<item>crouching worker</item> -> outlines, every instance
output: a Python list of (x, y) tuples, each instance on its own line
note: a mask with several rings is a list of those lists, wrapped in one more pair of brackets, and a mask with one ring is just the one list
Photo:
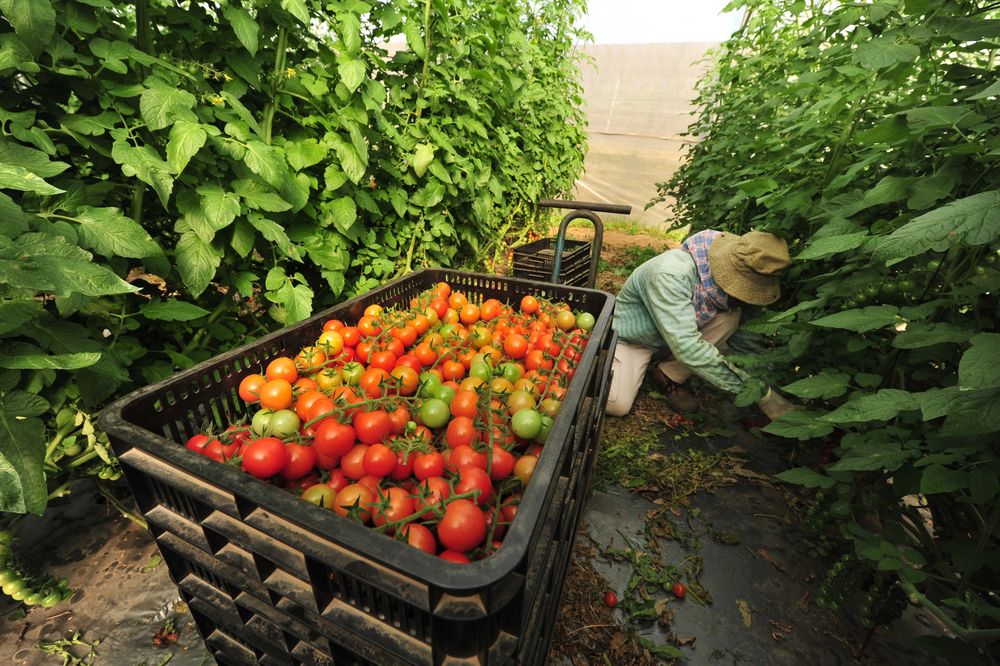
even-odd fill
[[(680, 386), (694, 373), (716, 386), (734, 394), (738, 393), (748, 375), (724, 359), (726, 341), (738, 330), (743, 304), (768, 305), (779, 299), (779, 273), (791, 264), (786, 242), (773, 234), (753, 231), (741, 236), (706, 229), (689, 237), (679, 250), (668, 250), (639, 266), (626, 281), (617, 299), (613, 325), (620, 336), (614, 359), (614, 371), (606, 412), (613, 416), (623, 416), (630, 411), (653, 355), (666, 356), (653, 370), (653, 378), (668, 394), (675, 409), (682, 412), (697, 409), (697, 403)], [(758, 404), (763, 412), (772, 420), (796, 407), (768, 387)]]

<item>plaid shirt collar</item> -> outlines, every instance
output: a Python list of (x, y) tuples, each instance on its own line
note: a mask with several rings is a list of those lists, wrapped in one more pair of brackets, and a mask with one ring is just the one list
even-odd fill
[(690, 254), (694, 260), (697, 268), (699, 279), (695, 287), (693, 301), (698, 327), (701, 328), (715, 317), (719, 311), (728, 311), (728, 296), (715, 282), (710, 270), (708, 259), (709, 248), (713, 240), (719, 235), (720, 231), (706, 230), (692, 235), (682, 243), (682, 249)]

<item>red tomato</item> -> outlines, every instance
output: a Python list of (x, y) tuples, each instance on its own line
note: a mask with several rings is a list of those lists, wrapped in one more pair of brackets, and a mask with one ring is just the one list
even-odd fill
[(520, 359), (524, 357), (527, 352), (527, 342), (525, 338), (518, 334), (506, 336), (503, 344), (504, 352), (510, 357), (516, 359)]
[(189, 439), (186, 445), (187, 448), (198, 453), (204, 453), (204, 450), (211, 440), (210, 436), (203, 434), (197, 434)]
[(363, 373), (359, 381), (359, 389), (370, 398), (382, 398), (384, 389), (381, 384), (387, 380), (390, 376), (389, 372), (380, 368), (370, 368)]
[(388, 351), (383, 351), (372, 354), (369, 368), (379, 368), (384, 370), (390, 372), (394, 369), (397, 359), (396, 355)]
[(418, 373), (422, 372), (422, 366), (419, 360), (413, 355), (406, 354), (399, 357), (395, 364), (396, 368), (404, 366), (409, 367)]
[(400, 528), (397, 533), (396, 539), (428, 553), (432, 555), (436, 554), (437, 548), (437, 543), (431, 531), (423, 525), (415, 523), (408, 523)]
[(342, 469), (333, 469), (331, 472), (331, 478), (326, 484), (336, 492), (338, 492), (351, 483), (346, 477)]
[(447, 481), (440, 477), (429, 477), (415, 488), (413, 494), (414, 495), (415, 513), (420, 514), (423, 519), (430, 519), (436, 516), (429, 508), (439, 504), (442, 500), (446, 500), (450, 495), (450, 487)]
[(364, 444), (357, 444), (348, 451), (341, 459), (341, 468), (346, 476), (351, 479), (356, 480), (360, 479), (366, 475), (363, 462), (365, 454), (369, 447)]
[(341, 456), (328, 456), (324, 455), (317, 450), (314, 443), (313, 448), (316, 452), (317, 461), (316, 462), (316, 467), (320, 470), (329, 471), (339, 467)]
[(377, 491), (378, 496), (372, 507), (373, 521), (376, 526), (383, 526), (388, 523), (398, 521), (411, 515), (414, 511), (414, 502), (402, 488), (392, 487), (384, 491)]
[(464, 553), (480, 545), (485, 538), (487, 528), (486, 519), (479, 507), (470, 500), (460, 499), (449, 503), (437, 529), (438, 539), (446, 549)]
[(391, 433), (398, 433), (402, 431), (410, 420), (410, 414), (405, 406), (402, 405), (388, 414), (392, 423)]
[(356, 439), (355, 431), (352, 426), (339, 423), (333, 419), (326, 419), (317, 427), (313, 445), (319, 453), (331, 457), (343, 456), (355, 445)]
[(447, 428), (447, 432), (446, 437), (448, 445), (453, 449), (464, 446), (470, 446), (476, 433), (472, 418), (465, 416), (457, 416), (452, 419)]
[(673, 593), (677, 598), (682, 599), (686, 597), (687, 588), (683, 584), (677, 583), (672, 588)]
[(439, 558), (450, 562), (459, 563), (470, 563), (469, 559), (465, 554), (450, 550), (446, 550), (439, 555)]
[(367, 476), (368, 475), (380, 478), (389, 475), (394, 471), (397, 461), (396, 454), (384, 444), (376, 443), (369, 447), (364, 456), (363, 461), (363, 466)]
[(420, 481), (433, 477), (439, 477), (444, 473), (445, 467), (445, 460), (441, 453), (433, 449), (431, 452), (417, 455), (414, 459), (413, 468), (413, 475)]
[(391, 475), (391, 479), (395, 481), (403, 481), (409, 478), (413, 472), (413, 466), (416, 456), (413, 452), (402, 449), (396, 452), (396, 466)]
[(369, 475), (365, 475), (359, 481), (358, 479), (358, 484), (366, 486), (374, 492), (376, 493), (379, 491), (381, 483), (381, 477), (378, 477)]
[(309, 410), (315, 402), (322, 399), (326, 399), (326, 395), (318, 390), (310, 390), (300, 395), (295, 404), (295, 412), (303, 422), (308, 421)]
[(498, 444), (494, 444), (492, 448), (491, 465), (490, 463), (489, 475), (492, 480), (499, 481), (507, 477), (512, 473), (515, 463), (515, 459), (513, 455)]
[(370, 520), (371, 515), (367, 508), (375, 499), (375, 493), (369, 488), (360, 484), (349, 484), (339, 491), (333, 505), (333, 510), (339, 515), (347, 517), (349, 512), (353, 509), (358, 512), (358, 517), (362, 523), (366, 523)]
[(233, 458), (237, 453), (240, 446), (240, 442), (236, 442), (224, 445), (219, 439), (212, 439), (204, 448), (203, 453), (208, 457), (220, 462), (225, 462)]
[(334, 319), (335, 320), (329, 320), (324, 323), (323, 330), (326, 331), (339, 331), (344, 328), (344, 324), (342, 321)]
[(242, 467), (246, 472), (259, 479), (265, 479), (279, 473), (285, 467), (288, 457), (285, 445), (281, 440), (273, 437), (265, 437), (252, 442), (242, 453)]
[(444, 316), (448, 309), (448, 302), (442, 298), (434, 299), (430, 304), (430, 308), (436, 313), (439, 318)]
[(613, 592), (607, 591), (604, 597), (604, 601), (607, 607), (613, 608), (617, 606), (618, 602), (617, 596)]
[(474, 450), (471, 446), (464, 445), (453, 448), (449, 460), (449, 466), (456, 469), (467, 466), (472, 466), (485, 471), (487, 467), (487, 460), (485, 455)]
[(348, 327), (344, 326), (339, 332), (344, 340), (345, 347), (356, 347), (360, 340), (360, 333), (356, 327)]
[(463, 494), (477, 490), (481, 491), (479, 495), (476, 499), (476, 503), (480, 506), (485, 506), (490, 500), (493, 489), (491, 479), (484, 469), (474, 466), (463, 466), (457, 467), (458, 474), (460, 478), (454, 489), (455, 494)]
[(260, 390), (266, 381), (260, 374), (253, 374), (244, 378), (241, 382), (239, 388), (239, 395), (241, 399), (248, 403), (253, 403), (259, 401)]
[(385, 410), (379, 409), (371, 411), (358, 413), (354, 420), (354, 428), (358, 440), (364, 444), (371, 445), (381, 442), (393, 432), (393, 420)]
[(285, 464), (279, 473), (282, 478), (289, 479), (300, 479), (310, 472), (316, 464), (316, 453), (311, 446), (305, 446), (289, 442), (286, 446), (287, 459)]

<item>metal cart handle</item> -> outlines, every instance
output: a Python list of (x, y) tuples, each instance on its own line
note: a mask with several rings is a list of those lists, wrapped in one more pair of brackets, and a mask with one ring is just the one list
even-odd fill
[(558, 231), (552, 275), (550, 281), (554, 284), (558, 283), (558, 279), (561, 266), (561, 257), (564, 247), (565, 237), (569, 222), (578, 218), (586, 218), (593, 222), (595, 229), (594, 242), (591, 254), (590, 270), (587, 287), (591, 289), (595, 288), (603, 237), (603, 222), (596, 212), (602, 212), (623, 215), (630, 215), (632, 206), (547, 199), (543, 199), (538, 202), (539, 207), (569, 209), (573, 211), (563, 217)]

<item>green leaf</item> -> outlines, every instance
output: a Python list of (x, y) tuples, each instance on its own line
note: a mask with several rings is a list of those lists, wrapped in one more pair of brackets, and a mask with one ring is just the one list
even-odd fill
[(968, 340), (973, 334), (972, 330), (963, 329), (946, 322), (941, 322), (926, 324), (918, 322), (910, 322), (905, 331), (895, 336), (892, 343), (893, 347), (904, 349), (913, 349), (941, 343), (962, 343)]
[(0, 164), (5, 164), (22, 167), (28, 171), (42, 178), (47, 178), (60, 174), (71, 166), (65, 162), (53, 161), (44, 153), (14, 142), (0, 142)]
[(296, 261), (302, 261), (297, 249), (292, 244), (282, 227), (272, 221), (257, 213), (250, 213), (247, 218), (250, 223), (263, 235), (265, 239), (278, 245), (280, 251), (286, 256)]
[(923, 471), (920, 489), (922, 494), (932, 494), (953, 492), (968, 487), (969, 483), (968, 473), (964, 471), (951, 470), (939, 464), (927, 466)]
[(823, 475), (809, 468), (803, 467), (788, 470), (776, 475), (775, 478), (785, 482), (812, 488), (818, 487), (824, 489), (831, 488), (835, 484), (835, 480), (828, 476)]
[(987, 467), (978, 466), (969, 471), (969, 488), (973, 503), (978, 504), (985, 504), (993, 500), (1000, 491), (1000, 481), (995, 471)]
[(863, 332), (888, 326), (903, 321), (898, 315), (898, 308), (890, 305), (881, 305), (879, 306), (869, 306), (862, 309), (853, 309), (826, 316), (812, 321), (813, 325), (830, 328), (836, 328), (849, 330), (857, 332)]
[(937, 129), (945, 129), (952, 128), (973, 112), (968, 106), (934, 106), (910, 109), (900, 113), (905, 116), (910, 129), (919, 132)]
[(54, 293), (58, 297), (67, 297), (75, 291), (90, 296), (97, 296), (137, 292), (138, 288), (131, 286), (105, 267), (94, 262), (93, 255), (74, 244), (69, 244), (64, 237), (42, 233), (28, 233), (20, 236), (15, 243), (0, 236), (0, 284)]
[(944, 175), (934, 175), (918, 179), (910, 189), (910, 195), (906, 205), (913, 210), (924, 210), (933, 206), (940, 200), (949, 197), (956, 183), (949, 177)]
[(351, 137), (351, 142), (364, 166), (368, 166), (368, 145), (357, 123), (348, 120), (345, 124)]
[(994, 333), (980, 333), (970, 339), (971, 347), (963, 354), (959, 366), (959, 382), (962, 387), (976, 389), (984, 389), (1000, 387), (1000, 339), (1000, 334)]
[(239, 7), (229, 6), (224, 11), (224, 16), (229, 22), (239, 40), (252, 56), (255, 56), (258, 46), (258, 36), (259, 26), (253, 18), (245, 9)]
[(243, 105), (237, 97), (228, 91), (223, 90), (220, 95), (233, 109), (240, 117), (259, 137), (263, 138), (264, 133), (251, 112)]
[(0, 301), (0, 335), (7, 333), (19, 327), (24, 323), (32, 319), (37, 315), (41, 305), (38, 301), (24, 300)]
[(900, 62), (911, 62), (920, 55), (920, 48), (912, 44), (904, 43), (897, 43), (893, 36), (881, 36), (863, 43), (852, 53), (852, 61), (856, 64), (867, 69), (882, 69)]
[(396, 212), (401, 218), (405, 218), (407, 211), (407, 196), (406, 191), (399, 187), (395, 186), (391, 186), (389, 189), (389, 195), (391, 204)]
[(886, 442), (872, 441), (858, 444), (850, 448), (842, 458), (834, 464), (826, 466), (826, 469), (832, 472), (869, 471), (884, 469), (891, 472), (898, 470), (910, 459), (918, 454), (913, 450), (902, 450), (900, 442)]
[(17, 472), (4, 455), (0, 452), (0, 512), (23, 514), (27, 511), (24, 501), (24, 490)]
[(265, 181), (276, 188), (280, 188), (283, 183), (283, 176), (284, 166), (281, 158), (274, 148), (260, 141), (250, 140), (246, 145), (246, 152), (244, 156), (244, 160), (248, 167)]
[(167, 146), (167, 162), (173, 169), (176, 174), (182, 173), (190, 160), (204, 145), (208, 135), (202, 125), (184, 120), (178, 120), (171, 129)]
[(332, 215), (335, 227), (342, 233), (348, 234), (357, 217), (357, 209), (354, 200), (350, 197), (343, 197), (330, 202), (328, 208)]
[(1000, 80), (998, 80), (979, 93), (965, 98), (967, 100), (976, 100), (1000, 96)]
[(139, 311), (146, 317), (153, 320), (172, 321), (191, 321), (209, 315), (209, 311), (196, 305), (173, 298), (162, 302), (159, 297), (155, 297)]
[(947, 16), (939, 16), (934, 18), (930, 25), (938, 33), (951, 37), (957, 42), (976, 41), (974, 40), (1000, 38), (1000, 20), (994, 19), (983, 20), (976, 18), (955, 18)]
[(43, 469), (45, 454), (45, 429), (41, 420), (35, 418), (49, 409), (48, 403), (38, 395), (22, 391), (10, 391), (0, 397), (0, 454), (15, 471), (19, 478), (23, 495), (24, 511), (39, 514), (43, 512), (47, 502), (47, 491)]
[(185, 90), (172, 85), (160, 78), (150, 76), (145, 83), (147, 88), (140, 98), (140, 111), (150, 130), (159, 130), (168, 127), (177, 119), (196, 120), (190, 110), (196, 103), (196, 97)]
[(237, 219), (233, 229), (233, 235), (231, 239), (231, 245), (241, 257), (246, 257), (252, 249), (255, 241), (256, 235), (253, 228), (246, 219), (241, 218)]
[(26, 343), (14, 342), (7, 344), (0, 349), (0, 368), (27, 370), (58, 369), (72, 370), (90, 366), (99, 361), (102, 353), (91, 352), (51, 355), (45, 353), (37, 347)]
[(328, 164), (324, 172), (325, 187), (328, 192), (336, 191), (338, 189), (348, 180), (347, 176), (334, 164)]
[(90, 206), (79, 206), (75, 220), (79, 223), (78, 232), (82, 244), (107, 257), (117, 257), (141, 258), (162, 255), (163, 251), (147, 232), (139, 225), (116, 208), (94, 208)]
[(848, 251), (859, 247), (868, 236), (868, 231), (845, 235), (823, 238), (809, 242), (809, 246), (796, 256), (796, 260), (810, 260), (826, 258), (840, 252)]
[(233, 284), (240, 292), (244, 297), (250, 297), (253, 295), (254, 287), (254, 282), (259, 279), (258, 276), (250, 272), (243, 271), (238, 273), (233, 276)]
[(994, 190), (981, 193), (955, 201), (917, 217), (895, 231), (879, 243), (873, 255), (873, 261), (882, 262), (915, 256), (931, 250), (943, 252), (960, 240), (968, 245), (980, 245), (992, 242), (1000, 235), (1000, 191)]
[(909, 137), (909, 128), (904, 118), (900, 116), (893, 116), (870, 129), (854, 133), (853, 139), (865, 145), (886, 144), (893, 143)]
[(338, 31), (349, 55), (353, 56), (357, 56), (360, 51), (361, 45), (361, 39), (360, 35), (361, 27), (360, 22), (356, 14), (348, 12), (341, 15), (338, 27)]
[(896, 416), (899, 412), (919, 408), (919, 404), (909, 392), (893, 389), (883, 389), (872, 395), (864, 395), (846, 403), (834, 411), (822, 417), (821, 420), (833, 423), (845, 423), (866, 422), (876, 420), (887, 420)]
[(341, 164), (341, 168), (347, 175), (356, 185), (364, 175), (366, 168), (364, 164), (353, 145), (342, 141), (336, 144), (336, 150)]
[(367, 79), (367, 72), (364, 60), (358, 58), (344, 61), (338, 64), (338, 72), (342, 81), (349, 91), (352, 93)]
[(23, 167), (9, 164), (0, 163), (0, 188), (12, 189), (16, 190), (34, 192), (44, 195), (53, 195), (60, 194), (66, 191), (51, 185), (34, 173)]
[(196, 192), (201, 196), (200, 207), (203, 215), (214, 231), (220, 230), (229, 226), (240, 213), (241, 208), (238, 196), (234, 193), (225, 191), (222, 187), (216, 184), (206, 184), (197, 188)]
[(220, 265), (222, 256), (212, 245), (206, 243), (193, 231), (186, 231), (178, 241), (175, 254), (178, 271), (193, 296), (197, 297), (203, 292), (214, 277), (216, 270)]
[(860, 387), (875, 388), (880, 385), (882, 381), (882, 377), (876, 374), (862, 373), (857, 373), (854, 378), (855, 383)]
[(264, 210), (270, 212), (280, 212), (291, 209), (291, 205), (276, 193), (272, 191), (264, 184), (252, 179), (243, 179), (232, 182), (233, 189), (244, 201), (250, 208)]
[(168, 163), (163, 161), (156, 149), (152, 145), (146, 144), (136, 148), (126, 141), (115, 141), (112, 150), (112, 158), (122, 166), (123, 175), (130, 177), (134, 176), (153, 187), (157, 193), (164, 208), (168, 208), (168, 201), (173, 188), (175, 169)]
[(805, 440), (818, 437), (824, 437), (832, 433), (834, 429), (832, 425), (817, 418), (815, 414), (806, 410), (796, 410), (783, 415), (761, 429), (767, 433), (784, 437)]
[(0, 11), (13, 27), (18, 36), (36, 58), (46, 49), (54, 33), (56, 14), (49, 0), (0, 0)]
[(328, 151), (326, 144), (319, 143), (314, 139), (310, 138), (297, 142), (288, 141), (283, 147), (287, 159), (289, 163), (294, 170), (298, 171), (321, 162), (326, 158)]
[(281, 8), (286, 10), (296, 17), (300, 21), (308, 27), (310, 23), (309, 13), (304, 0), (281, 0)]
[(906, 198), (909, 190), (915, 179), (911, 178), (903, 178), (892, 176), (886, 176), (879, 181), (871, 190), (866, 193), (862, 203), (861, 211), (873, 206), (896, 202)]
[(940, 431), (941, 436), (965, 436), (987, 434), (1000, 431), (1000, 387), (980, 390), (968, 391), (961, 391), (951, 405), (948, 415)]
[(417, 146), (414, 156), (412, 164), (415, 172), (418, 177), (423, 177), (428, 167), (434, 158), (435, 147), (431, 144), (424, 143)]
[(959, 396), (961, 390), (957, 387), (949, 387), (942, 389), (935, 387), (921, 393), (912, 394), (919, 403), (921, 408), (923, 421), (928, 421), (948, 414), (952, 405)]
[(734, 186), (747, 196), (752, 197), (760, 197), (774, 190), (778, 187), (778, 182), (771, 178), (759, 178), (736, 183)]
[(416, 56), (420, 58), (424, 58), (426, 53), (425, 45), (425, 41), (418, 24), (413, 20), (407, 20), (404, 26), (404, 33), (409, 49), (413, 51)]
[(803, 379), (783, 387), (783, 390), (798, 397), (807, 398), (819, 398), (827, 400), (840, 396), (848, 391), (850, 384), (850, 375), (843, 373), (824, 372), (817, 375)]

